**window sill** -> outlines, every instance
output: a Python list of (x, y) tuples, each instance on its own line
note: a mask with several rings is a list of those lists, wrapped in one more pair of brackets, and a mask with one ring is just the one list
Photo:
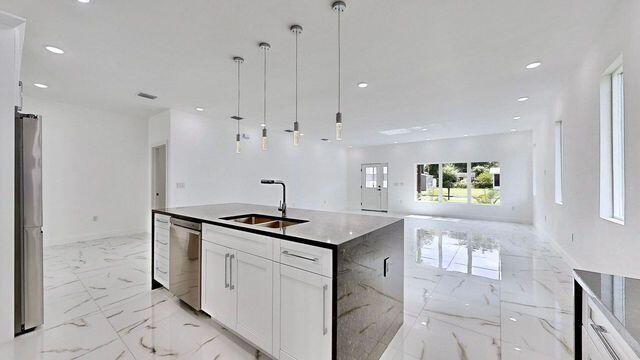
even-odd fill
[(616, 219), (617, 218), (603, 217), (601, 215), (601, 219), (614, 223), (620, 225), (625, 225), (625, 224), (624, 220)]

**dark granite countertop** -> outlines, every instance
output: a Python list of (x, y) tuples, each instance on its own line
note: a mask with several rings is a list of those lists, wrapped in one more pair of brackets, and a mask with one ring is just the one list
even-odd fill
[(324, 247), (333, 248), (381, 228), (402, 220), (402, 219), (384, 216), (379, 216), (289, 208), (287, 210), (287, 218), (307, 220), (307, 222), (280, 229), (274, 229), (240, 223), (219, 218), (247, 214), (261, 214), (275, 216), (282, 216), (276, 207), (236, 203), (182, 207), (152, 210), (154, 212), (242, 230), (289, 240), (296, 240)]
[(574, 277), (583, 288), (593, 299), (596, 304), (615, 328), (638, 356), (640, 356), (640, 279), (631, 278), (601, 273), (582, 270), (574, 270)]

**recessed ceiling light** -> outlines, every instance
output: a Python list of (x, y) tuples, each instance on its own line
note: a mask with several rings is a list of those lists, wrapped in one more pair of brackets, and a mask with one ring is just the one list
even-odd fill
[(89, 3), (92, 1), (90, 0), (77, 0), (78, 2), (83, 3)]
[(203, 112), (204, 110), (204, 108), (200, 107), (196, 107), (195, 110), (199, 112)]
[(518, 321), (514, 318), (512, 317), (511, 317), (509, 319), (514, 322)]
[(426, 128), (422, 128), (421, 131), (426, 131), (429, 129)]
[(467, 134), (462, 135), (465, 137), (466, 137), (470, 136)]
[(511, 131), (512, 132), (518, 131), (517, 130), (513, 128), (509, 130)]
[(350, 145), (349, 144), (348, 148), (351, 149), (354, 147)]
[(521, 119), (521, 116), (514, 116), (513, 118), (514, 120), (518, 120)]
[(524, 96), (526, 97), (521, 97), (516, 100), (519, 102), (523, 102), (529, 100), (529, 97), (528, 97)]
[(514, 350), (519, 351), (521, 351), (521, 348), (517, 347), (514, 347)]
[(361, 82), (356, 85), (360, 88), (366, 88), (368, 85), (369, 84), (365, 82)]
[(539, 62), (534, 62), (527, 65), (526, 66), (527, 69), (534, 69), (542, 65), (542, 63), (538, 61)]
[(394, 144), (398, 144), (398, 141), (394, 141)]
[(300, 133), (300, 136), (304, 136), (304, 133)]
[(48, 88), (48, 85), (39, 83), (34, 83), (33, 85), (39, 88), (45, 89)]
[(425, 139), (428, 141), (429, 141), (433, 140), (430, 138)]
[(56, 54), (64, 54), (64, 50), (61, 49), (57, 47), (48, 45), (44, 47), (46, 48), (45, 49), (50, 52)]

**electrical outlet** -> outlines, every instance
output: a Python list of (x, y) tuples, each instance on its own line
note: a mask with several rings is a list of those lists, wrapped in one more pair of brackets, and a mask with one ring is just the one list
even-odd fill
[(98, 220), (98, 216), (93, 216), (92, 219), (93, 222), (97, 222)]
[(184, 189), (185, 187), (185, 183), (181, 182), (177, 183), (176, 182), (176, 187), (179, 189)]
[(574, 233), (571, 233), (571, 242), (574, 243), (575, 241)]

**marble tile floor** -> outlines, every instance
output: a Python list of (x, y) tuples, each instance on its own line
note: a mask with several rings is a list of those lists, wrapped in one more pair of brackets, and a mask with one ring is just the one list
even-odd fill
[[(573, 355), (573, 338), (572, 281), (570, 269), (549, 243), (539, 238), (532, 227), (523, 225), (452, 219), (409, 216), (405, 218), (405, 323), (390, 343), (381, 359), (571, 359)], [(267, 358), (202, 314), (191, 311), (164, 289), (150, 290), (150, 241), (148, 233), (135, 236), (110, 238), (46, 248), (45, 253), (45, 323), (43, 327), (0, 346), (0, 359), (260, 359)]]

